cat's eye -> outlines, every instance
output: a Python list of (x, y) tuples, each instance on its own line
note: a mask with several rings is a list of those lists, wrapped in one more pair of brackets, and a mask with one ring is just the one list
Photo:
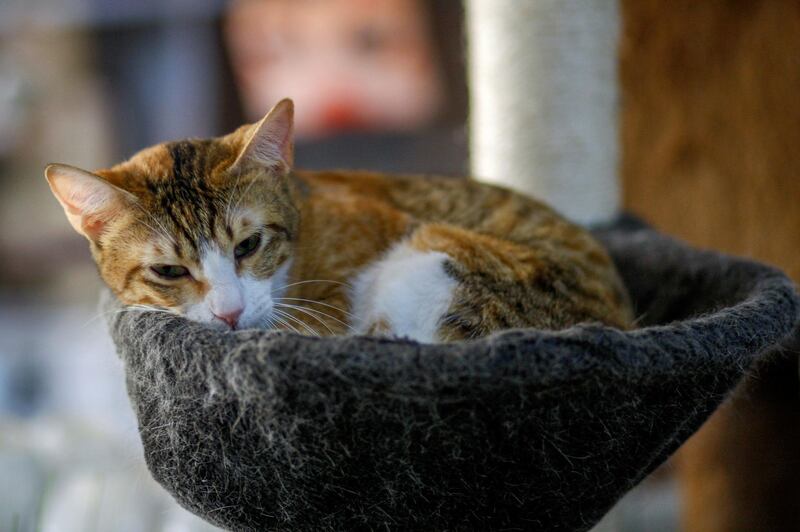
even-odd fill
[(151, 267), (152, 271), (159, 276), (166, 279), (178, 279), (189, 275), (189, 272), (187, 268), (182, 266), (176, 265), (159, 264)]
[(234, 250), (234, 255), (236, 259), (241, 259), (251, 255), (258, 247), (261, 242), (261, 236), (259, 233), (255, 233), (239, 243)]

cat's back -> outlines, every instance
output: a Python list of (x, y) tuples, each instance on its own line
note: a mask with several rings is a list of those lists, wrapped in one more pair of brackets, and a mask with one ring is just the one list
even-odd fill
[(392, 208), (427, 222), (443, 222), (471, 229), (477, 228), (491, 216), (496, 223), (512, 226), (523, 219), (539, 224), (559, 223), (563, 220), (544, 204), (534, 199), (503, 188), (479, 182), (469, 178), (432, 175), (381, 174), (376, 172), (335, 170), (331, 171), (299, 171), (295, 173), (315, 197), (332, 201), (351, 200), (355, 199), (382, 204), (387, 208)]
[(508, 189), (465, 178), (430, 175), (394, 175), (363, 171), (340, 171), (297, 172), (297, 177), (304, 183), (308, 193), (319, 202), (355, 202), (363, 205), (370, 204), (373, 208), (399, 212), (420, 222), (449, 224), (525, 245), (565, 246), (573, 251), (582, 250), (594, 256), (606, 254), (597, 242), (582, 228), (565, 219), (541, 201)]
[[(499, 246), (511, 255), (527, 255), (526, 248), (536, 258), (538, 279), (550, 279), (555, 287), (568, 284), (584, 295), (589, 294), (598, 302), (587, 316), (625, 328), (631, 319), (628, 297), (614, 265), (604, 248), (583, 228), (568, 221), (542, 202), (510, 190), (463, 178), (431, 176), (390, 175), (368, 172), (328, 171), (324, 172), (303, 172), (298, 175), (317, 202), (358, 205), (359, 216), (367, 214), (375, 220), (374, 227), (379, 227), (378, 218), (403, 221), (393, 225), (396, 231), (383, 233), (394, 239), (401, 239), (435, 226), (448, 233), (452, 246), (460, 248), (465, 261), (471, 261), (483, 252), (480, 248)], [(525, 280), (515, 280), (512, 275), (507, 281), (513, 285)], [(486, 271), (491, 274), (493, 267), (486, 263)], [(445, 247), (441, 251), (454, 254)], [(452, 231), (445, 228), (452, 227), (460, 231)], [(530, 298), (523, 294), (522, 299)]]

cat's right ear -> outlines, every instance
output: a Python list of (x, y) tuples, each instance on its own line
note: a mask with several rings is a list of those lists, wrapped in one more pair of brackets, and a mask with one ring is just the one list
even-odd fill
[(240, 167), (251, 164), (263, 167), (275, 168), (285, 171), (289, 170), (293, 164), (294, 143), (293, 138), (293, 124), (294, 106), (292, 100), (287, 98), (277, 103), (260, 122), (251, 126), (250, 131), (232, 168)]
[(45, 170), (45, 175), (52, 191), (62, 206), (70, 223), (77, 232), (94, 241), (98, 239), (105, 229), (106, 225), (125, 208), (126, 204), (131, 200), (130, 194), (110, 184), (95, 174), (68, 165), (56, 164), (49, 164)]

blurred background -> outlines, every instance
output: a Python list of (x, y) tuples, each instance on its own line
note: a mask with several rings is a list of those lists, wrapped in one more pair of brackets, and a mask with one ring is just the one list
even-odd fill
[[(146, 472), (122, 374), (97, 304), (100, 285), (85, 242), (70, 229), (42, 174), (47, 162), (61, 162), (91, 169), (109, 166), (152, 144), (177, 138), (219, 135), (260, 117), (286, 95), (296, 100), (297, 165), (306, 168), (344, 167), (460, 175), (467, 173), (467, 94), (464, 65), (463, 8), (458, 0), (1, 0), (0, 13), (0, 531), (198, 531), (214, 529), (176, 506)], [(622, 180), (626, 208), (690, 242), (767, 260), (800, 277), (796, 236), (800, 225), (800, 158), (797, 153), (800, 119), (800, 5), (790, 0), (690, 1), (622, 0), (623, 33), (620, 45)], [(607, 517), (600, 531), (736, 530), (721, 517), (712, 525), (691, 523), (693, 509), (703, 507), (712, 516), (734, 516), (742, 504), (734, 485), (738, 475), (758, 479), (774, 503), (794, 499), (790, 472), (798, 463), (780, 453), (799, 442), (785, 427), (799, 425), (796, 388), (762, 402), (759, 391), (747, 391), (750, 416), (721, 414), (685, 458), (660, 470)], [(755, 435), (741, 428), (775, 410), (781, 411)], [(763, 467), (737, 473), (738, 466), (756, 463), (781, 469), (777, 480)], [(748, 440), (747, 452), (731, 451), (730, 442)], [(761, 494), (748, 492), (746, 500), (761, 500)], [(762, 505), (773, 517), (783, 510)], [(675, 478), (683, 463), (682, 485)]]
[(109, 166), (152, 144), (179, 138), (226, 134), (244, 122), (259, 120), (277, 100), (290, 95), (296, 102), (297, 165), (308, 168), (353, 167), (402, 172), (432, 172), (457, 175), (466, 173), (466, 95), (461, 31), (463, 15), (460, 3), (409, 0), (82, 0), (0, 0), (0, 531), (196, 531), (213, 529), (181, 509), (150, 478), (144, 466), (133, 414), (127, 401), (121, 366), (107, 337), (105, 321), (97, 307), (100, 284), (84, 240), (72, 232), (42, 177), (47, 162), (63, 162), (91, 169)]

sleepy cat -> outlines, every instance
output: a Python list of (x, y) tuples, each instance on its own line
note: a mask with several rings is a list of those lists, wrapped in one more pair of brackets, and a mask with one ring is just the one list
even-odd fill
[(433, 177), (388, 176), (359, 172), (307, 172), (293, 169), (292, 101), (283, 99), (260, 122), (215, 139), (187, 140), (157, 145), (112, 168), (93, 173), (63, 165), (48, 165), (45, 176), (74, 228), (88, 239), (102, 278), (124, 304), (167, 311), (223, 329), (278, 328), (319, 335), (361, 333), (407, 337), (427, 343), (480, 337), (496, 330), (517, 327), (560, 329), (581, 322), (600, 322), (625, 329), (632, 321), (627, 296), (609, 257), (587, 232), (568, 222), (541, 203), (513, 192), (470, 180)]

